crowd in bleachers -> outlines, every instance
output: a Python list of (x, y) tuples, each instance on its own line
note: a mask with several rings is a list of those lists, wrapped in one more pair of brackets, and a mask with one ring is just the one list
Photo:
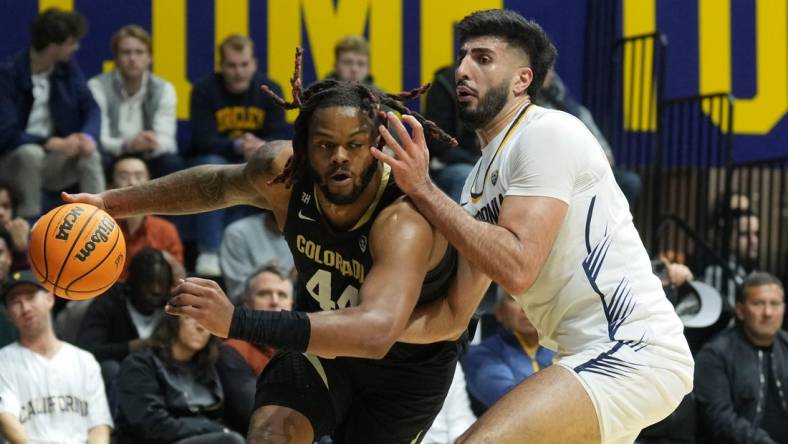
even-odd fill
[[(58, 203), (59, 190), (95, 192), (130, 186), (192, 166), (244, 162), (256, 150), (292, 135), (283, 110), (261, 89), (263, 85), (281, 96), (281, 88), (258, 71), (255, 45), (247, 36), (231, 35), (218, 44), (219, 69), (193, 84), (189, 146), (178, 146), (175, 90), (169, 81), (151, 73), (151, 37), (140, 25), (123, 26), (110, 40), (115, 69), (86, 79), (73, 58), (88, 27), (80, 14), (51, 9), (34, 18), (30, 46), (9, 57), (0, 68), (0, 278), (3, 302), (0, 312), (0, 436), (11, 443), (69, 439), (82, 442), (187, 443), (242, 442), (250, 423), (257, 379), (275, 350), (240, 340), (221, 341), (189, 318), (167, 316), (163, 311), (172, 289), (186, 275), (210, 276), (221, 283), (234, 304), (257, 310), (291, 310), (297, 278), (289, 250), (271, 214), (254, 208), (233, 208), (187, 217), (144, 216), (120, 220), (129, 258), (121, 281), (95, 300), (64, 302), (47, 292), (29, 271), (26, 252), (31, 223)], [(736, 223), (731, 238), (730, 274), (713, 264), (697, 273), (712, 287), (699, 285), (689, 268), (657, 258), (654, 268), (683, 321), (696, 358), (696, 387), (671, 417), (643, 432), (642, 442), (788, 442), (788, 335), (782, 328), (785, 303), (782, 283), (771, 275), (750, 269), (758, 250), (758, 221), (741, 196), (722, 203)], [(518, 305), (502, 289), (492, 289), (482, 306), (481, 325), (458, 370), (443, 409), (423, 443), (450, 443), (485, 409), (524, 379), (560, 358), (539, 344), (539, 336)], [(431, 141), (433, 177), (455, 200), (479, 155), (479, 139), (458, 120), (452, 69), (439, 70), (426, 100), (425, 116), (458, 138), (459, 148)], [(347, 37), (336, 45), (334, 79), (374, 83), (369, 71), (369, 47), (362, 37)], [(588, 111), (574, 100), (553, 71), (537, 103), (577, 115), (606, 146)], [(641, 185), (636, 174), (615, 167), (612, 153), (608, 156), (622, 190), (633, 206)]]

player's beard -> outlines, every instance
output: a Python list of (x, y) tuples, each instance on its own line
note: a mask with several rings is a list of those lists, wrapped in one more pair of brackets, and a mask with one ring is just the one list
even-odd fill
[(505, 106), (508, 98), (509, 86), (507, 82), (502, 82), (500, 85), (492, 87), (484, 96), (478, 98), (478, 104), (475, 109), (471, 109), (467, 106), (463, 107), (460, 103), (459, 111), (459, 115), (464, 124), (473, 129), (477, 129), (481, 128), (491, 121)]
[[(342, 194), (332, 193), (329, 189), (325, 179), (316, 172), (310, 165), (308, 169), (314, 183), (316, 183), (323, 194), (330, 203), (338, 205), (346, 205), (354, 203), (368, 186), (372, 179), (378, 167), (378, 161), (372, 157), (370, 164), (362, 173), (360, 184), (354, 185), (350, 193), (346, 194)], [(327, 175), (328, 178), (333, 172)]]

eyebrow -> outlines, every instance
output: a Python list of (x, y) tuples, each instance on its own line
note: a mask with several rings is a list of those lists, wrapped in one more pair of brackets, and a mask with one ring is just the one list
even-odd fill
[(474, 47), (469, 50), (460, 48), (459, 52), (459, 56), (463, 56), (467, 54), (469, 52), (473, 54), (493, 54), (496, 52), (492, 49), (487, 47)]

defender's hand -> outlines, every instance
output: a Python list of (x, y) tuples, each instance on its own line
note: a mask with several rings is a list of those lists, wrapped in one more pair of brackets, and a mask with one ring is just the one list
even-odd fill
[(389, 124), (394, 126), (400, 141), (399, 143), (384, 126), (380, 126), (379, 130), (387, 145), (394, 153), (395, 158), (373, 147), (370, 151), (374, 157), (390, 166), (393, 172), (397, 184), (402, 191), (409, 195), (416, 195), (427, 192), (431, 187), (431, 180), (429, 174), (429, 153), (422, 126), (414, 117), (407, 115), (402, 116), (402, 120), (406, 121), (413, 132), (411, 136), (403, 124), (394, 114), (389, 112), (387, 115)]
[(164, 310), (170, 315), (185, 315), (194, 319), (207, 330), (216, 336), (223, 338), (228, 336), (235, 308), (229, 299), (215, 281), (193, 277), (189, 277), (181, 281), (173, 291), (174, 295), (168, 302)]

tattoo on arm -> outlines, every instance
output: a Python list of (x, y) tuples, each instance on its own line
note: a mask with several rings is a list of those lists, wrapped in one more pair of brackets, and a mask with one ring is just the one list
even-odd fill
[(294, 421), (290, 418), (284, 418), (281, 426), (281, 430), (269, 421), (266, 421), (261, 424), (257, 424), (253, 425), (247, 438), (248, 444), (287, 444), (295, 442), (296, 428)]

